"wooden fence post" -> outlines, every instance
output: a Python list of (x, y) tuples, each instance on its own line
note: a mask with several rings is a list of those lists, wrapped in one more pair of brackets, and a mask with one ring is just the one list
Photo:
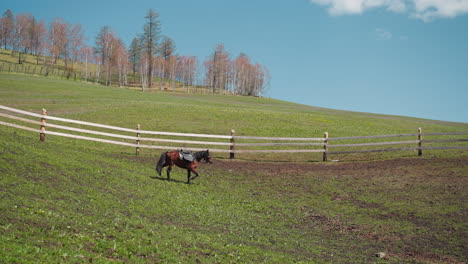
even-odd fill
[(235, 153), (233, 152), (235, 149), (235, 142), (234, 138), (235, 134), (235, 130), (233, 129), (231, 129), (231, 137), (230, 141), (231, 145), (230, 148), (231, 152), (230, 153), (230, 159), (234, 159), (235, 157)]
[[(137, 136), (138, 140), (137, 138), (136, 143), (138, 145), (140, 145), (140, 139), (139, 141), (140, 135), (140, 133), (139, 132), (141, 127), (139, 123), (137, 126), (138, 133), (137, 131)], [(139, 155), (140, 151), (140, 147), (136, 147), (136, 155)]]
[(324, 147), (323, 157), (323, 161), (326, 162), (328, 158), (327, 159), (328, 145), (328, 132), (325, 132), (324, 135), (324, 145), (323, 149)]
[(422, 156), (422, 128), (418, 128), (418, 142), (419, 140), (418, 147), (419, 147), (418, 152), (418, 156)]
[(47, 113), (46, 109), (42, 109), (42, 115), (45, 117), (41, 118), (42, 125), (41, 123), (40, 130), (41, 130), (40, 137), (40, 141), (45, 141), (46, 134), (44, 133), (46, 129), (46, 119)]

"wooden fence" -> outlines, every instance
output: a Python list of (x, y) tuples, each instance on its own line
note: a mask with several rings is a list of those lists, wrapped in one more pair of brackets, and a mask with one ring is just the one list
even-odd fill
[[(136, 129), (132, 129), (49, 116), (44, 108), (41, 114), (34, 113), (0, 105), (0, 110), (38, 118), (41, 120), (32, 120), (14, 115), (0, 112), (0, 117), (16, 120), (16, 123), (0, 121), (0, 125), (12, 127), (38, 133), (40, 141), (45, 141), (47, 135), (52, 135), (132, 147), (136, 148), (136, 156), (140, 153), (141, 148), (168, 150), (181, 148), (196, 151), (210, 149), (210, 152), (229, 153), (231, 158), (235, 158), (235, 153), (322, 153), (323, 161), (327, 161), (330, 154), (364, 153), (370, 152), (405, 151), (417, 150), (420, 157), (423, 150), (444, 149), (468, 149), (468, 145), (460, 146), (442, 146), (432, 147), (422, 146), (426, 143), (457, 142), (468, 142), (468, 139), (437, 139), (427, 140), (422, 137), (431, 136), (468, 135), (468, 132), (440, 133), (423, 133), (421, 127), (416, 134), (402, 134), (352, 137), (330, 137), (326, 131), (323, 137), (311, 138), (281, 137), (269, 137), (237, 136), (235, 130), (231, 130), (229, 135), (217, 135), (152, 131), (142, 130), (139, 123)], [(135, 136), (125, 135), (65, 126), (50, 123), (49, 121), (55, 121), (93, 127), (134, 134)], [(354, 141), (387, 138), (399, 138), (402, 137), (413, 137), (415, 140), (338, 144), (334, 143), (341, 141)], [(52, 131), (48, 130), (50, 128), (64, 130), (81, 133), (132, 141), (126, 142)], [(162, 136), (198, 138), (206, 138), (218, 140), (214, 142), (195, 140), (186, 140), (150, 137), (151, 136)], [(411, 145), (404, 148), (393, 148), (356, 150), (348, 148), (383, 146), (391, 145)], [(180, 145), (174, 146), (141, 144), (145, 142), (175, 143)], [(244, 149), (252, 147), (258, 148), (269, 147), (286, 147), (289, 149)], [(33, 128), (17, 124), (18, 121), (39, 126), (39, 128)], [(192, 145), (203, 145), (203, 148), (186, 147), (187, 144)], [(290, 150), (291, 146), (310, 147)], [(211, 146), (225, 146), (225, 149), (217, 148)], [(347, 150), (332, 150), (338, 148)]]
[(58, 68), (51, 65), (47, 65), (43, 64), (39, 65), (31, 64), (20, 64), (14, 63), (2, 62), (0, 65), (0, 72), (9, 72), (29, 74), (43, 76), (52, 76), (63, 79), (82, 80), (84, 79), (83, 73), (76, 71)]
[[(97, 84), (106, 85), (105, 77), (105, 73), (98, 73), (94, 70), (83, 71), (82, 67), (74, 70), (50, 64), (23, 64), (4, 62), (0, 62), (0, 72), (17, 73), (27, 74), (62, 79), (87, 82)], [(162, 84), (162, 88), (159, 80), (155, 81), (153, 88), (145, 88), (145, 91), (159, 91), (161, 90), (170, 91), (197, 93), (213, 93), (212, 88), (201, 85), (183, 83), (176, 81), (173, 87), (173, 81), (169, 79), (165, 79)], [(141, 76), (138, 75), (128, 74), (126, 82), (124, 86), (131, 89), (142, 89), (141, 80)], [(119, 84), (119, 76), (115, 73), (110, 76), (111, 80), (111, 84), (115, 86)], [(214, 93), (225, 94), (230, 92), (219, 89)]]

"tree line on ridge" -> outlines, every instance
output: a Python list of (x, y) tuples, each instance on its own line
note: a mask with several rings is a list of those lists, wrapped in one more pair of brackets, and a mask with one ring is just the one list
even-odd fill
[[(201, 85), (213, 93), (217, 92), (245, 95), (259, 96), (264, 94), (269, 85), (270, 75), (267, 67), (257, 63), (253, 63), (247, 54), (243, 53), (233, 59), (222, 44), (217, 44), (210, 55), (201, 63), (196, 56), (184, 56), (176, 54), (176, 45), (174, 40), (167, 36), (162, 35), (159, 14), (152, 9), (148, 10), (143, 27), (143, 32), (137, 34), (128, 47), (120, 37), (108, 26), (103, 26), (95, 37), (94, 46), (89, 46), (86, 41), (85, 31), (81, 24), (71, 24), (59, 17), (48, 24), (43, 20), (38, 21), (32, 14), (22, 13), (16, 15), (8, 8), (0, 19), (0, 44), (3, 49), (10, 49), (12, 56), (17, 57), (17, 63), (21, 64), (25, 62), (28, 54), (36, 56), (36, 64), (56, 65), (60, 59), (67, 70), (77, 71), (75, 64), (83, 64), (85, 80), (91, 79), (91, 71), (95, 81), (108, 85), (129, 86), (129, 76), (138, 77), (138, 84), (144, 92), (146, 89), (175, 90), (178, 86), (187, 91)], [(93, 63), (95, 67), (88, 67)]]

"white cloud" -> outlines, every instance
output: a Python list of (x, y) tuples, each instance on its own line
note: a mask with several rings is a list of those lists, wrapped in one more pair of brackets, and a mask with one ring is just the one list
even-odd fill
[(468, 0), (309, 0), (313, 3), (324, 6), (328, 9), (329, 14), (336, 16), (338, 15), (353, 14), (361, 14), (369, 10), (377, 8), (382, 8), (394, 12), (409, 12), (412, 17), (421, 19), (427, 22), (435, 18), (447, 18), (454, 17), (468, 13)]
[(450, 18), (454, 17), (468, 13), (468, 0), (412, 0), (414, 4), (415, 11), (413, 15), (418, 18), (427, 21), (431, 20), (435, 18)]
[(328, 10), (331, 15), (356, 14), (360, 14), (369, 9), (382, 7), (395, 12), (400, 12), (405, 11), (406, 7), (404, 0), (311, 0), (311, 2), (328, 7)]
[(376, 28), (375, 30), (375, 34), (376, 32), (378, 38), (382, 40), (390, 40), (392, 37), (393, 36), (392, 33), (384, 29), (378, 28)]

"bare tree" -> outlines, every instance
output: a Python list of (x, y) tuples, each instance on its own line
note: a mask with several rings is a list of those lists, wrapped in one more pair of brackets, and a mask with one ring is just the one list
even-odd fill
[(73, 70), (73, 63), (79, 59), (82, 49), (85, 44), (84, 42), (85, 40), (84, 31), (81, 25), (82, 24), (76, 24), (71, 27), (71, 29), (69, 32), (69, 47), (71, 56), (71, 60), (72, 68)]
[(18, 58), (18, 63), (21, 64), (25, 61), (26, 54), (32, 50), (32, 37), (34, 33), (34, 27), (35, 21), (34, 17), (30, 14), (17, 14), (16, 19), (14, 37), (14, 44), (15, 50), (17, 50), (19, 55)]
[(88, 61), (91, 61), (93, 53), (92, 48), (85, 44), (83, 44), (80, 50), (79, 55), (80, 53), (80, 58), (85, 64), (85, 73), (84, 77), (86, 82), (88, 81)]
[(175, 91), (175, 87), (177, 70), (178, 60), (177, 56), (170, 56), (168, 60), (166, 61), (167, 67), (169, 70), (169, 79), (171, 79), (171, 87), (173, 91)]
[(242, 53), (232, 62), (231, 74), (232, 78), (232, 88), (234, 93), (239, 94), (255, 96), (258, 96), (264, 93), (269, 84), (270, 76), (268, 69), (266, 67), (259, 64), (254, 65), (250, 62), (250, 58), (246, 54)]
[(139, 69), (142, 87), (142, 91), (144, 92), (146, 90), (144, 89), (148, 87), (148, 75), (149, 61), (146, 53), (143, 53), (141, 58), (139, 62)]
[(100, 53), (97, 51), (95, 47), (93, 49), (92, 55), (93, 53), (92, 59), (94, 62), (96, 67), (95, 68), (95, 78), (94, 82), (99, 84), (101, 71), (102, 63), (101, 65), (102, 59)]
[(27, 52), (31, 54), (35, 54), (34, 49), (34, 41), (36, 37), (36, 26), (37, 22), (34, 16), (30, 15), (28, 15), (27, 18), (27, 24), (25, 36), (25, 45), (27, 48)]
[(99, 58), (101, 70), (105, 72), (105, 85), (110, 86), (112, 83), (112, 78), (113, 74), (117, 74), (118, 80), (118, 85), (123, 86), (127, 84), (128, 80), (129, 57), (127, 49), (121, 39), (116, 36), (111, 30), (108, 26), (103, 26), (96, 37), (96, 42), (95, 53)]
[(127, 84), (127, 77), (129, 62), (128, 58), (129, 58), (126, 47), (125, 46), (121, 39), (117, 38), (114, 38), (113, 41), (114, 42), (113, 47), (113, 52), (111, 58), (111, 62), (117, 70), (118, 78), (118, 83), (119, 87), (121, 87)]
[(197, 62), (196, 57), (192, 56), (181, 56), (178, 58), (177, 65), (177, 72), (176, 76), (178, 81), (182, 82), (183, 88), (187, 92), (189, 92), (189, 87), (193, 85), (196, 74), (197, 68)]
[(50, 55), (54, 58), (54, 64), (57, 63), (57, 58), (63, 58), (65, 62), (65, 67), (67, 66), (68, 50), (68, 46), (69, 42), (68, 35), (69, 25), (61, 18), (57, 18), (50, 24), (49, 33), (49, 51)]
[(10, 9), (7, 9), (3, 14), (0, 20), (0, 45), (3, 45), (4, 49), (6, 49), (12, 45), (13, 38), (15, 25), (15, 19), (13, 13)]
[(166, 61), (163, 57), (159, 56), (154, 58), (154, 69), (159, 79), (159, 82), (160, 90), (163, 90), (166, 65), (167, 64)]
[[(187, 67), (187, 82), (188, 86), (191, 86), (193, 90), (193, 86), (195, 83), (197, 72), (198, 65), (197, 60), (198, 59), (194, 56), (190, 56), (189, 58), (188, 56)], [(188, 92), (188, 87), (187, 90)]]
[(177, 65), (176, 70), (177, 71), (176, 75), (176, 79), (180, 82), (182, 83), (182, 87), (185, 91), (186, 90), (187, 78), (187, 65), (188, 57), (184, 56), (179, 56), (177, 61)]
[(115, 39), (114, 34), (108, 26), (103, 26), (99, 32), (96, 38), (96, 45), (95, 50), (96, 54), (100, 57), (101, 61), (101, 66), (105, 69), (106, 73), (106, 79), (105, 83), (108, 87), (111, 83), (111, 58), (113, 50), (113, 46), (115, 43), (113, 40)]
[(205, 81), (206, 85), (212, 88), (212, 92), (215, 93), (217, 89), (226, 90), (228, 81), (229, 74), (228, 74), (230, 66), (230, 61), (229, 54), (225, 50), (223, 44), (217, 44), (212, 54), (204, 64), (206, 70), (205, 77)]
[(44, 54), (43, 53), (46, 46), (46, 37), (47, 31), (46, 26), (44, 21), (42, 20), (38, 22), (34, 20), (33, 27), (31, 35), (31, 46), (33, 54), (36, 55), (36, 64), (39, 64), (39, 57)]

